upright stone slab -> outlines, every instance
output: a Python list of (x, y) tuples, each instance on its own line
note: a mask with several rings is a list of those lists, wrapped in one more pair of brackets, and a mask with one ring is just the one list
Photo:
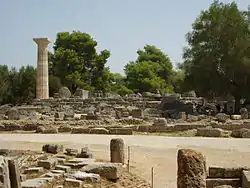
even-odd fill
[(124, 143), (123, 139), (119, 138), (115, 138), (117, 139), (111, 139), (110, 144), (110, 151), (111, 163), (120, 163), (124, 164)]
[(8, 162), (6, 158), (2, 156), (0, 156), (0, 182), (2, 182), (2, 186), (5, 188), (11, 188), (10, 184), (9, 171)]
[(18, 164), (16, 160), (10, 160), (8, 161), (9, 169), (10, 180), (11, 184), (11, 188), (21, 188), (21, 185), (20, 172)]
[(177, 188), (206, 188), (206, 169), (205, 158), (201, 153), (191, 149), (180, 149), (178, 152), (178, 157), (177, 161), (178, 165), (177, 182)]

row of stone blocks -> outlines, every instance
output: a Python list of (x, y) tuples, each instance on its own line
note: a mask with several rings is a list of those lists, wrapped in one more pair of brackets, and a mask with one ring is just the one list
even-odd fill
[(177, 162), (178, 160), (177, 184), (177, 188), (206, 188), (225, 187), (240, 188), (238, 187), (246, 188), (250, 188), (250, 172), (248, 168), (229, 168), (213, 167), (209, 167), (208, 172), (207, 172), (205, 155), (204, 157), (201, 153), (191, 149), (180, 149), (178, 152), (178, 157)]
[(20, 177), (20, 173), (17, 162), (16, 160), (5, 158), (1, 156), (0, 157), (0, 187), (5, 188), (20, 188), (21, 186)]

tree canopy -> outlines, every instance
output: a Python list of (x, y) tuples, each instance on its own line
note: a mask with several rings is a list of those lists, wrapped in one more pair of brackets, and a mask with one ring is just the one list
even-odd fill
[(157, 91), (166, 92), (172, 92), (173, 88), (171, 85), (171, 81), (170, 79), (172, 75), (173, 71), (173, 67), (171, 62), (167, 55), (163, 53), (160, 49), (152, 45), (146, 45), (143, 50), (137, 50), (138, 58), (134, 61), (130, 62), (125, 65), (125, 72), (127, 79), (127, 84), (128, 88), (136, 92), (153, 92)]
[(54, 46), (54, 54), (50, 54), (50, 66), (52, 74), (60, 79), (61, 84), (68, 87), (74, 93), (78, 87), (91, 90), (100, 90), (104, 91), (109, 89), (109, 78), (110, 80), (109, 68), (105, 66), (109, 57), (110, 57), (110, 53), (108, 50), (104, 50), (97, 54), (96, 46), (97, 48), (97, 43), (89, 34), (76, 31), (71, 32), (73, 33), (66, 32), (62, 32), (58, 33)]
[(249, 24), (246, 13), (239, 10), (236, 3), (224, 4), (216, 1), (211, 4), (208, 10), (202, 11), (201, 13), (192, 25), (192, 31), (187, 34), (187, 39), (188, 45), (184, 52), (184, 62), (183, 66), (186, 75), (185, 84), (196, 91), (201, 96), (210, 97), (219, 96), (223, 96), (230, 94), (236, 99), (236, 111), (239, 110), (239, 102), (242, 97), (246, 97), (247, 94), (246, 89), (248, 88), (250, 81), (250, 35)]

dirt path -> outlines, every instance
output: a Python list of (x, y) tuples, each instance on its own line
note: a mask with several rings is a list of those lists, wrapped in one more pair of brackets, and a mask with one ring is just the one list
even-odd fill
[(131, 150), (131, 159), (132, 171), (150, 182), (151, 178), (151, 167), (154, 167), (154, 176), (155, 188), (176, 188), (176, 176), (177, 168), (176, 155), (179, 148), (192, 148), (201, 151), (207, 158), (208, 165), (231, 166), (250, 166), (250, 139), (204, 138), (177, 138), (158, 136), (140, 136), (136, 135), (132, 136), (121, 136), (99, 135), (51, 135), (29, 134), (1, 134), (0, 137), (1, 148), (21, 149), (40, 150), (42, 145), (46, 143), (58, 143), (62, 144), (66, 147), (72, 147), (79, 148), (85, 146), (89, 146), (97, 158), (109, 160), (109, 143), (111, 138), (120, 137), (124, 139), (126, 146), (130, 146)]

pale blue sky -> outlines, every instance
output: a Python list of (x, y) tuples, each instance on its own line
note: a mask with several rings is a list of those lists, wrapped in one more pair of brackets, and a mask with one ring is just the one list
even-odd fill
[[(136, 52), (138, 48), (142, 48), (146, 44), (154, 45), (160, 48), (169, 55), (172, 62), (180, 62), (182, 59), (182, 50), (185, 44), (185, 34), (191, 29), (191, 25), (202, 9), (206, 9), (214, 0), (87, 0), (4, 0), (0, 0), (0, 34), (1, 38), (0, 47), (0, 65), (5, 64), (17, 67), (28, 64), (36, 66), (36, 46), (32, 39), (34, 37), (48, 37), (54, 41), (56, 36), (57, 32), (78, 30), (89, 33), (94, 39), (98, 41), (98, 49), (110, 49), (111, 55), (108, 64), (113, 72), (118, 72), (122, 73), (124, 65), (129, 61), (135, 60), (137, 56)], [(247, 7), (250, 2), (249, 0), (240, 0), (236, 1), (241, 9), (247, 10)], [(228, 0), (222, 2), (233, 2)], [(49, 46), (51, 51), (52, 45)]]

